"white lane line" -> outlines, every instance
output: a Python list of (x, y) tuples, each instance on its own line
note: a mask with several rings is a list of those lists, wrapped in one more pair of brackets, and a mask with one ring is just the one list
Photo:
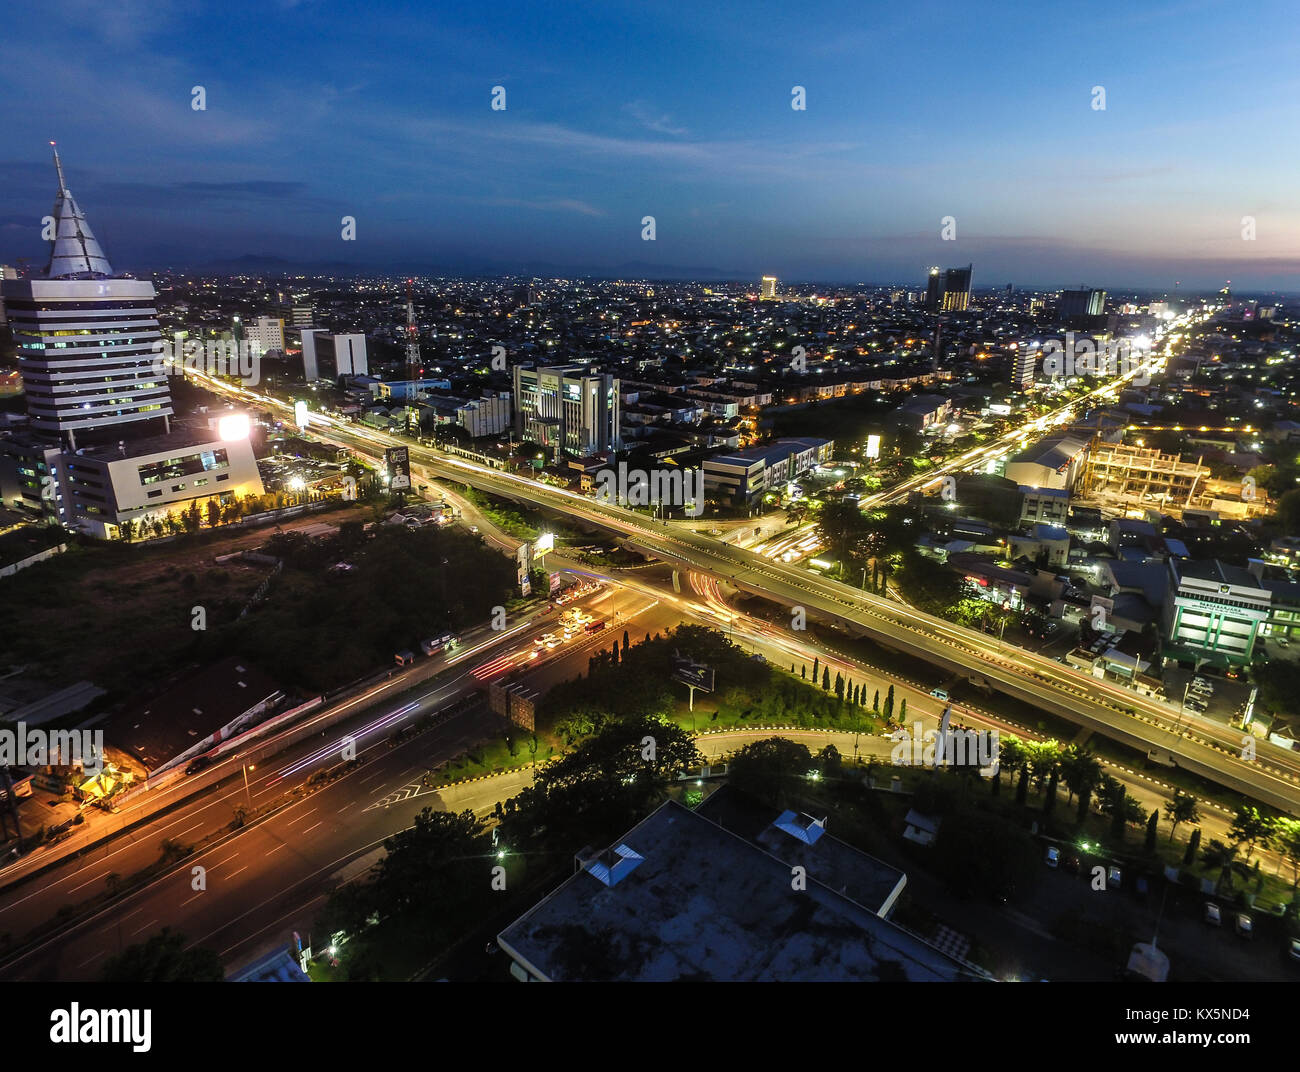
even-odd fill
[(301, 836), (304, 836), (308, 833), (320, 826), (323, 825), (323, 821), (322, 821), (303, 831)]
[(158, 923), (158, 919), (156, 919), (132, 932), (132, 936), (136, 935)]
[(314, 813), (314, 808), (313, 810), (304, 812), (303, 814), (294, 819), (289, 821), (286, 825), (291, 825), (309, 816)]
[(107, 872), (104, 874), (91, 879), (74, 887), (69, 888), (68, 892), (70, 893), (74, 892), (94, 883), (107, 878), (108, 874), (113, 872)]

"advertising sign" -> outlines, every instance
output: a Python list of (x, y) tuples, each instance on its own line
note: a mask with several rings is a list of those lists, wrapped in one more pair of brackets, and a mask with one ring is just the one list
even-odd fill
[(411, 486), (409, 455), (409, 448), (405, 446), (387, 448), (385, 454), (386, 467), (389, 477), (389, 488), (393, 491), (409, 490)]

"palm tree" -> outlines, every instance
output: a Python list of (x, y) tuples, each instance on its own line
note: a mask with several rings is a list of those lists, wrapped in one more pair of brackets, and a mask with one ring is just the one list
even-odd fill
[(1172, 800), (1166, 803), (1164, 809), (1165, 817), (1171, 824), (1170, 842), (1172, 842), (1177, 826), (1183, 823), (1198, 823), (1200, 819), (1196, 798), (1191, 794), (1185, 792), (1180, 789), (1176, 789)]
[(1237, 845), (1229, 846), (1216, 839), (1211, 839), (1208, 847), (1202, 851), (1202, 862), (1205, 866), (1219, 869), (1218, 887), (1229, 890), (1233, 888), (1232, 871), (1236, 863)]
[(1128, 797), (1127, 790), (1119, 781), (1108, 775), (1103, 774), (1097, 789), (1100, 811), (1111, 818), (1111, 833), (1118, 841), (1123, 841), (1124, 827), (1128, 814)]
[(1071, 745), (1063, 759), (1062, 774), (1070, 788), (1071, 796), (1077, 794), (1079, 798), (1077, 813), (1077, 822), (1082, 823), (1087, 817), (1092, 792), (1104, 776), (1100, 762), (1095, 755), (1086, 749)]

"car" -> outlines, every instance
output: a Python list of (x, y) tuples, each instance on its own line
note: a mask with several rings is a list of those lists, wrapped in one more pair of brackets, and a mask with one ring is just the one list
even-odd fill
[(947, 690), (942, 688), (935, 688), (930, 693), (931, 696), (942, 701), (947, 701), (949, 698), (949, 694)]
[(1208, 707), (1202, 702), (1194, 700), (1188, 700), (1185, 705), (1187, 709), (1195, 713), (1205, 713)]
[(1204, 906), (1203, 913), (1203, 921), (1208, 925), (1216, 927), (1221, 926), (1222, 921), (1220, 908), (1217, 904), (1207, 901)]
[(548, 641), (547, 639), (545, 646), (548, 650), (553, 649), (561, 645), (563, 642), (560, 637), (552, 636)]
[(479, 534), (479, 529), (477, 525), (471, 525), (470, 529), (471, 533), (475, 534)]
[(536, 637), (533, 644), (538, 648), (544, 647), (547, 642), (547, 635)]
[(1071, 852), (1066, 855), (1063, 862), (1064, 869), (1072, 874), (1079, 874), (1081, 867), (1081, 861), (1078, 854)]
[(1107, 872), (1107, 888), (1121, 889), (1122, 885), (1122, 871), (1117, 865), (1110, 865)]
[(1055, 846), (1049, 846), (1046, 851), (1044, 862), (1048, 868), (1054, 869), (1058, 868), (1060, 860), (1060, 850)]
[(185, 775), (191, 775), (197, 773), (208, 767), (213, 761), (212, 757), (206, 756), (199, 756), (190, 762), (185, 769)]
[(1300, 962), (1300, 938), (1294, 937), (1290, 939), (1286, 948), (1288, 958), (1294, 962)]
[(1249, 939), (1253, 938), (1253, 922), (1251, 916), (1245, 912), (1241, 912), (1236, 914), (1234, 927), (1236, 935), (1244, 939)]

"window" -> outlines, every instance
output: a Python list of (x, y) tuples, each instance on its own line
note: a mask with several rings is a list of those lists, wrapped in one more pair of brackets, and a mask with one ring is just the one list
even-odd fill
[(152, 498), (160, 497), (162, 494), (162, 489), (152, 490), (147, 493), (147, 497)]

